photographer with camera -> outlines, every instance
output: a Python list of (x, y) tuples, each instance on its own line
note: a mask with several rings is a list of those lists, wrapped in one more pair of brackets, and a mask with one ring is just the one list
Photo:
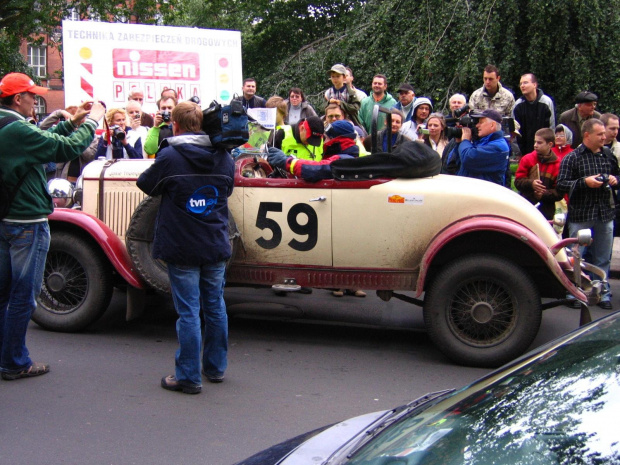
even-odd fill
[(154, 158), (158, 152), (162, 141), (167, 138), (172, 136), (171, 112), (177, 104), (177, 99), (170, 97), (163, 97), (158, 103), (159, 110), (156, 113), (154, 120), (154, 126), (148, 131), (144, 147), (145, 152), (149, 158)]
[(504, 186), (509, 159), (510, 150), (502, 130), (502, 115), (496, 110), (488, 109), (478, 113), (472, 112), (460, 118), (461, 128), (448, 128), (448, 137), (455, 137), (456, 146), (448, 156), (448, 163), (456, 175), (486, 180)]
[[(584, 122), (582, 127), (583, 143), (561, 160), (556, 189), (561, 193), (568, 193), (568, 216), (570, 236), (574, 237), (580, 229), (590, 228), (592, 232), (593, 244), (588, 246), (591, 263), (609, 273), (609, 268), (613, 244), (613, 222), (615, 215), (615, 207), (612, 190), (617, 188), (620, 172), (617, 159), (605, 145), (606, 131), (603, 122), (593, 117)], [(611, 294), (608, 285), (598, 305), (601, 309), (612, 310)], [(583, 257), (584, 248), (581, 251)]]
[(42, 375), (50, 371), (48, 363), (33, 362), (26, 346), (26, 335), (32, 313), (36, 307), (36, 298), (41, 290), (47, 253), (50, 246), (50, 228), (47, 217), (53, 212), (53, 203), (48, 192), (43, 164), (50, 162), (66, 162), (79, 157), (92, 141), (99, 121), (105, 113), (105, 107), (99, 102), (86, 101), (82, 103), (71, 118), (43, 131), (25, 120), (32, 114), (37, 95), (46, 95), (48, 88), (36, 86), (30, 77), (21, 73), (9, 73), (0, 80), (0, 161), (1, 165), (0, 180), (7, 191), (0, 204), (2, 208), (0, 226), (0, 372), (3, 380), (14, 380)]
[(108, 127), (99, 140), (95, 156), (95, 158), (104, 157), (109, 160), (113, 159), (128, 158), (143, 158), (142, 153), (142, 146), (140, 138), (136, 141), (135, 146), (130, 145), (127, 133), (132, 129), (126, 126), (127, 115), (124, 109), (120, 108), (112, 108), (106, 112), (105, 120), (106, 120)]

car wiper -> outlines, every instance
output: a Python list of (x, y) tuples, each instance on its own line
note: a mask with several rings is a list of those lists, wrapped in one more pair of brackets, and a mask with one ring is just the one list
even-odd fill
[(376, 436), (380, 432), (388, 426), (397, 421), (404, 416), (405, 416), (415, 409), (429, 402), (454, 391), (456, 389), (449, 389), (445, 390), (439, 391), (429, 393), (404, 405), (393, 410), (391, 414), (380, 423), (372, 428), (366, 431), (366, 434), (371, 438)]
[(343, 444), (340, 448), (331, 455), (322, 465), (337, 463), (332, 461), (337, 455), (340, 456), (342, 451), (346, 448), (347, 450), (346, 458), (349, 459), (356, 452), (368, 442), (378, 435), (390, 425), (411, 413), (413, 411), (430, 402), (455, 391), (455, 389), (447, 389), (426, 394), (402, 406), (395, 408), (379, 418), (373, 425), (362, 434), (352, 439), (353, 442)]

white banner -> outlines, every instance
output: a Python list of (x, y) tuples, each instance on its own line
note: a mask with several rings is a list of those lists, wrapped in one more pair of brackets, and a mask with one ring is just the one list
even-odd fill
[(63, 41), (65, 106), (78, 104), (82, 101), (90, 98), (104, 101), (108, 107), (125, 106), (130, 89), (136, 88), (143, 90), (145, 111), (153, 112), (163, 89), (170, 88), (177, 90), (180, 102), (197, 95), (201, 100), (201, 106), (205, 108), (214, 100), (227, 104), (235, 93), (241, 94), (242, 82), (241, 39), (240, 32), (235, 31), (84, 21), (65, 21), (63, 23)]
[(277, 108), (249, 108), (247, 111), (248, 115), (255, 119), (259, 124), (265, 128), (270, 130), (275, 129), (277, 116)]

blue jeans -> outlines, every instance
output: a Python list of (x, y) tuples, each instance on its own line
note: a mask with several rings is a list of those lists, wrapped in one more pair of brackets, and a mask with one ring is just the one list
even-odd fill
[[(593, 240), (592, 245), (585, 247), (580, 247), (580, 253), (583, 258), (586, 253), (588, 256), (588, 261), (592, 264), (602, 269), (609, 275), (609, 271), (613, 245), (613, 221), (606, 222), (595, 221), (574, 223), (569, 223), (569, 232), (571, 237), (576, 237), (578, 230), (591, 228)], [(611, 298), (611, 294), (608, 283), (603, 291), (601, 301), (609, 301)]]
[[(176, 326), (179, 345), (175, 359), (175, 376), (178, 381), (193, 385), (201, 385), (201, 342), (202, 344), (202, 367), (207, 376), (219, 377), (223, 375), (227, 367), (228, 323), (225, 304), (223, 296), (225, 281), (225, 262), (194, 267), (168, 263), (168, 271), (175, 307), (179, 316)], [(204, 323), (201, 335), (201, 306)]]
[(24, 224), (5, 221), (0, 221), (0, 371), (12, 373), (28, 369), (32, 364), (25, 342), (27, 329), (32, 313), (36, 307), (36, 299), (41, 289), (46, 258), (50, 243), (50, 234), (48, 222), (43, 222)]

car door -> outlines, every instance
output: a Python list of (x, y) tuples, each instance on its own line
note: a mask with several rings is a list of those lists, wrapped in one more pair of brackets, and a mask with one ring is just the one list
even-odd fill
[(331, 197), (331, 189), (322, 188), (320, 183), (312, 184), (298, 180), (268, 179), (260, 186), (243, 187), (243, 240), (246, 263), (263, 263), (317, 266), (332, 266), (331, 213), (332, 204)]

